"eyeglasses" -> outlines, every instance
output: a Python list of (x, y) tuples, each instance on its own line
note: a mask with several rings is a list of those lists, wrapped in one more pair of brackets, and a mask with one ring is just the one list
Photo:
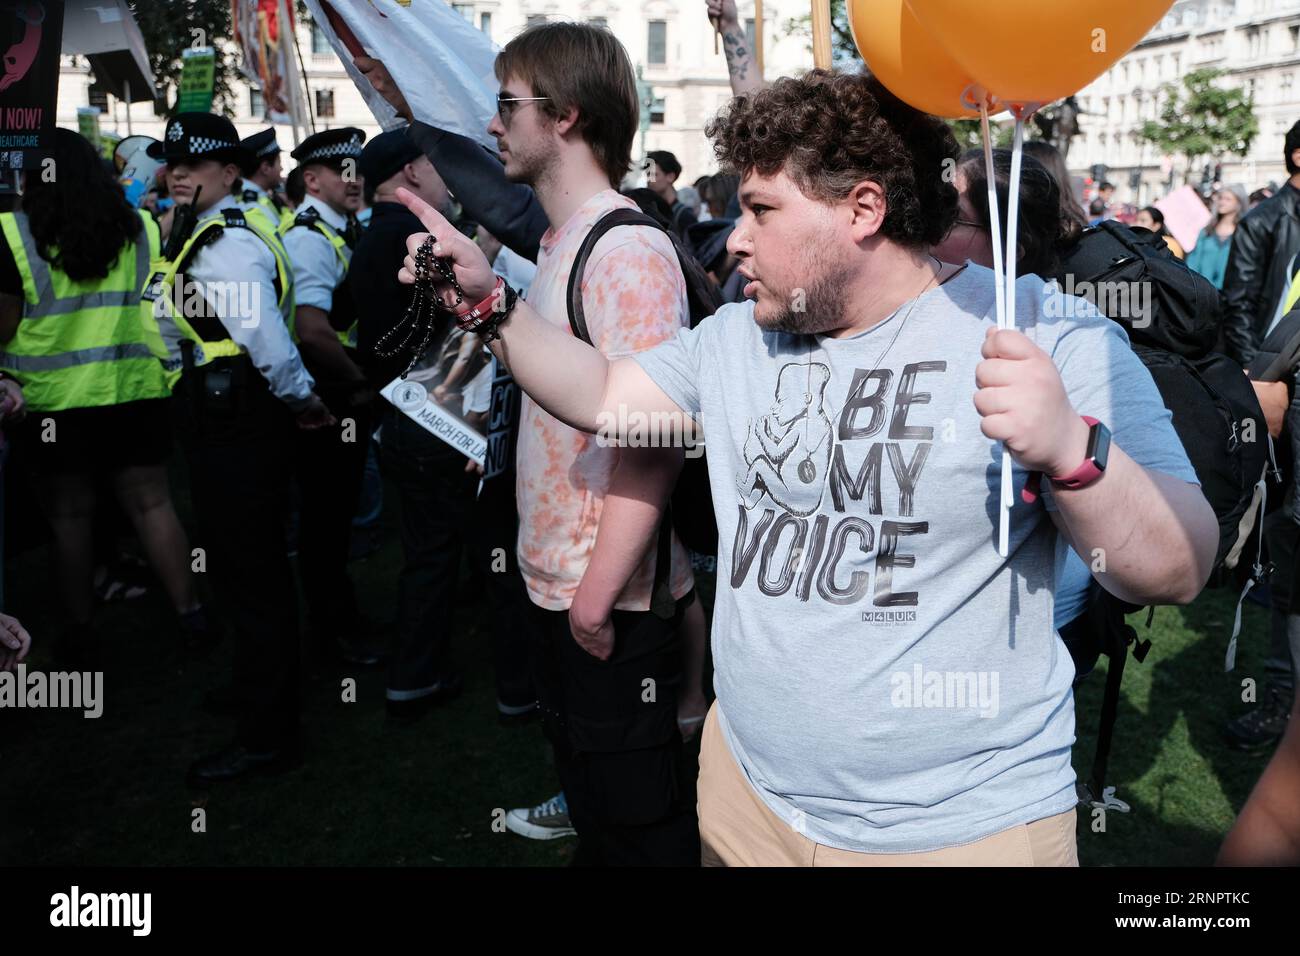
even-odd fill
[(519, 104), (530, 102), (549, 100), (549, 97), (506, 97), (499, 94), (497, 98), (497, 113), (503, 124), (509, 125), (513, 115)]

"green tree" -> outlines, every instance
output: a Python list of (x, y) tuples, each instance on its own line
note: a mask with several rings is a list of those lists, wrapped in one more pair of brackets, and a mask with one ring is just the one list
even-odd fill
[[(862, 59), (853, 40), (849, 22), (846, 0), (830, 0), (831, 16), (833, 63), (837, 69), (853, 69), (862, 67)], [(787, 33), (806, 37), (808, 41), (806, 46), (809, 56), (809, 65), (811, 66), (812, 43), (811, 12), (802, 16), (788, 19), (785, 28)]]
[(214, 111), (233, 116), (237, 104), (234, 84), (239, 74), (239, 55), (230, 41), (232, 33), (230, 0), (132, 0), (130, 5), (143, 37), (153, 71), (158, 97), (155, 108), (158, 115), (170, 115), (174, 112), (182, 64), (182, 51), (193, 46), (213, 46), (216, 50), (214, 76)]
[(1259, 125), (1253, 110), (1253, 100), (1241, 87), (1223, 87), (1216, 81), (1225, 74), (1222, 70), (1207, 68), (1192, 71), (1184, 76), (1181, 90), (1174, 82), (1162, 86), (1164, 100), (1158, 121), (1145, 121), (1137, 132), (1139, 139), (1151, 143), (1163, 153), (1185, 156), (1190, 167), (1198, 157), (1209, 156), (1217, 161), (1225, 154), (1245, 155), (1259, 132)]
[[(158, 115), (171, 115), (175, 110), (177, 90), (182, 68), (182, 50), (192, 46), (214, 46), (215, 52), (213, 111), (229, 116), (247, 109), (247, 104), (239, 103), (236, 85), (241, 78), (240, 68), (242, 52), (234, 46), (230, 0), (130, 0), (130, 6), (142, 33), (159, 96), (155, 108)], [(295, 18), (301, 23), (311, 22), (303, 0), (295, 0)]]

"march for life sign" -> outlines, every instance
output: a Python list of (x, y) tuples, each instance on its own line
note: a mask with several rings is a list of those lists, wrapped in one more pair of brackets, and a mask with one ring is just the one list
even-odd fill
[(357, 56), (369, 56), (383, 62), (406, 98), (417, 121), (476, 140), (495, 152), (496, 142), (485, 130), (496, 109), (497, 82), (492, 68), (498, 51), (492, 41), (443, 0), (305, 0), (315, 22), (325, 34), (380, 125), (387, 131), (405, 124), (351, 62)]

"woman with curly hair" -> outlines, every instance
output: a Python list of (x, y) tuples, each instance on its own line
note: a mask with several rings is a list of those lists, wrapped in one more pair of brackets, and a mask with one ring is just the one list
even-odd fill
[(205, 643), (207, 631), (190, 572), (188, 541), (172, 504), (166, 467), (171, 445), (169, 391), (159, 359), (150, 347), (138, 309), (151, 258), (159, 255), (159, 231), (148, 214), (134, 210), (89, 142), (74, 132), (56, 128), (49, 172), (25, 175), (21, 211), (0, 215), (0, 372), (22, 383), (28, 412), (20, 440), (40, 481), (46, 514), (52, 528), (62, 608), (66, 617), (65, 652), (77, 661), (94, 663), (92, 529), (97, 487), (106, 478), (133, 526), (192, 642)]

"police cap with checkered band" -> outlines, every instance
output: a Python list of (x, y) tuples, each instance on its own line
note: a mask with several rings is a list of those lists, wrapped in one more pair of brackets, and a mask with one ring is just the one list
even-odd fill
[(343, 127), (316, 132), (304, 139), (300, 145), (291, 152), (291, 156), (301, 165), (316, 163), (336, 165), (349, 158), (355, 160), (359, 159), (366, 136), (363, 130), (353, 127)]
[(242, 167), (250, 160), (250, 151), (242, 145), (236, 129), (229, 119), (214, 114), (201, 112), (183, 112), (175, 115), (169, 120), (162, 140), (149, 145), (146, 151), (148, 156), (169, 164), (195, 160), (212, 159), (225, 163), (234, 163)]

